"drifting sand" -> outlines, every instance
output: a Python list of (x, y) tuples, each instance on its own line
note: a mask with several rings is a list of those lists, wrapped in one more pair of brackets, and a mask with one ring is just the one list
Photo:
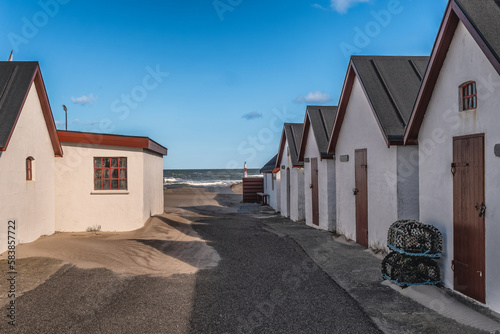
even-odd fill
[[(190, 274), (202, 269), (216, 266), (220, 258), (217, 252), (193, 230), (190, 218), (202, 215), (191, 208), (195, 207), (202, 208), (204, 215), (224, 210), (236, 210), (230, 207), (242, 200), (227, 187), (224, 194), (200, 188), (180, 188), (165, 190), (165, 213), (149, 219), (142, 228), (128, 232), (98, 232), (58, 233), (48, 236), (44, 236), (31, 243), (20, 245), (16, 248), (16, 297), (39, 286), (64, 265), (74, 265), (81, 268), (105, 268), (121, 275), (147, 275), (167, 277), (176, 274)], [(0, 291), (7, 291), (7, 270), (0, 270)], [(7, 268), (7, 253), (0, 254), (0, 268)], [(3, 293), (0, 296), (0, 306), (7, 302), (7, 295)]]

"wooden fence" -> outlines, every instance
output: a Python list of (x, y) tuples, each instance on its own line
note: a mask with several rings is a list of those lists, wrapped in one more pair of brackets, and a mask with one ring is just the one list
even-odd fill
[(263, 178), (243, 178), (243, 202), (248, 203), (256, 203), (258, 202), (258, 198), (257, 193), (261, 192), (261, 194), (264, 190), (264, 183)]

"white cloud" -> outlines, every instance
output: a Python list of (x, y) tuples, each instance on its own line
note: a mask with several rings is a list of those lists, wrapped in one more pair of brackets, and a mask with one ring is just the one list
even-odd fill
[(330, 0), (331, 4), (332, 5), (330, 5), (333, 10), (338, 12), (342, 14), (345, 14), (349, 8), (353, 6), (358, 3), (365, 3), (371, 1), (369, 0)]
[(325, 103), (330, 101), (331, 100), (331, 96), (329, 94), (318, 91), (314, 92), (309, 92), (306, 96), (302, 96), (302, 95), (296, 98), (295, 102), (300, 103)]
[(55, 123), (56, 127), (65, 125), (65, 123), (66, 122), (62, 121), (55, 120)]
[(323, 10), (328, 10), (328, 8), (323, 7), (321, 4), (315, 3), (312, 5), (310, 5), (314, 8), (315, 8)]
[(74, 104), (78, 104), (83, 106), (88, 104), (92, 104), (95, 103), (97, 98), (96, 98), (92, 93), (87, 96), (83, 96), (75, 98), (71, 96), (71, 100)]
[(246, 119), (247, 120), (251, 120), (264, 117), (263, 116), (263, 114), (259, 112), (254, 111), (243, 115), (242, 118)]

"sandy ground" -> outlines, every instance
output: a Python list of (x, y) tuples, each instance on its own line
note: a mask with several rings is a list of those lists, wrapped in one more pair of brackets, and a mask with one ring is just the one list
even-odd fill
[[(232, 208), (239, 198), (235, 193), (241, 193), (241, 185), (233, 186), (234, 192), (226, 188), (225, 194), (218, 193), (218, 189), (188, 188), (169, 189), (165, 191), (165, 213), (150, 218), (142, 228), (128, 232), (100, 232), (58, 233), (48, 236), (44, 236), (31, 243), (20, 245), (16, 248), (17, 290), (17, 297), (45, 282), (64, 265), (72, 265), (83, 269), (98, 268), (106, 268), (120, 275), (146, 275), (168, 277), (177, 274), (189, 274), (201, 269), (216, 266), (220, 258), (217, 252), (203, 240), (199, 236), (192, 228), (193, 218), (202, 216), (199, 212), (188, 211), (189, 207), (196, 206), (208, 213), (214, 213), (223, 210), (237, 210)], [(7, 270), (0, 270), (0, 291), (7, 291)], [(0, 257), (0, 268), (8, 268), (5, 252)], [(0, 296), (0, 306), (8, 300), (3, 292)]]

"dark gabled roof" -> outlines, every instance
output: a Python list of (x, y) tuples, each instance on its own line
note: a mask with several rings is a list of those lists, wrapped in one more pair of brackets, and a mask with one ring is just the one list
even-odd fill
[(289, 151), (290, 153), (292, 165), (294, 167), (298, 167), (303, 166), (303, 162), (298, 161), (298, 157), (303, 129), (303, 123), (284, 123), (283, 129), (278, 156), (276, 163), (278, 168), (284, 154), (285, 146), (286, 141), (288, 140)]
[(332, 159), (334, 154), (328, 154), (327, 150), (329, 141), (332, 133), (332, 129), (337, 113), (338, 106), (307, 106), (301, 142), (299, 152), (299, 161), (303, 162), (305, 150), (309, 133), (309, 128), (312, 127), (313, 131), (321, 158), (326, 159)]
[(30, 88), (38, 66), (38, 62), (0, 62), (0, 147), (5, 147), (7, 144), (15, 124), (18, 118), (19, 113)]
[(276, 154), (273, 158), (266, 163), (260, 170), (260, 173), (272, 173), (275, 168), (276, 162), (278, 155)]
[(55, 154), (57, 156), (62, 156), (62, 152), (56, 131), (55, 125), (42, 78), (39, 68), (38, 62), (0, 61), (0, 151), (6, 150), (27, 96), (33, 83), (36, 85), (38, 98), (39, 98), (43, 114)]
[(461, 8), (461, 12), (467, 17), (469, 21), (478, 33), (484, 42), (486, 47), (492, 52), (498, 63), (500, 63), (500, 0), (455, 0), (456, 4)]
[(407, 123), (410, 117), (412, 108), (430, 57), (391, 56), (379, 56), (375, 57), (367, 56), (353, 56), (352, 61), (354, 68), (361, 83), (370, 102), (381, 127), (389, 142), (396, 140), (402, 141), (402, 137)]
[(490, 62), (500, 76), (500, 73), (500, 27), (500, 0), (450, 0), (443, 18), (431, 55), (428, 67), (423, 78), (404, 137), (404, 144), (416, 144), (418, 141), (418, 134), (426, 111), (431, 98), (438, 78), (457, 27), (461, 21)]
[(403, 144), (404, 131), (410, 118), (412, 109), (429, 60), (427, 56), (352, 56), (346, 76), (339, 104), (339, 111), (334, 125), (329, 147), (329, 152), (334, 153), (340, 130), (350, 97), (355, 78), (357, 77), (369, 102), (375, 118), (388, 146)]

